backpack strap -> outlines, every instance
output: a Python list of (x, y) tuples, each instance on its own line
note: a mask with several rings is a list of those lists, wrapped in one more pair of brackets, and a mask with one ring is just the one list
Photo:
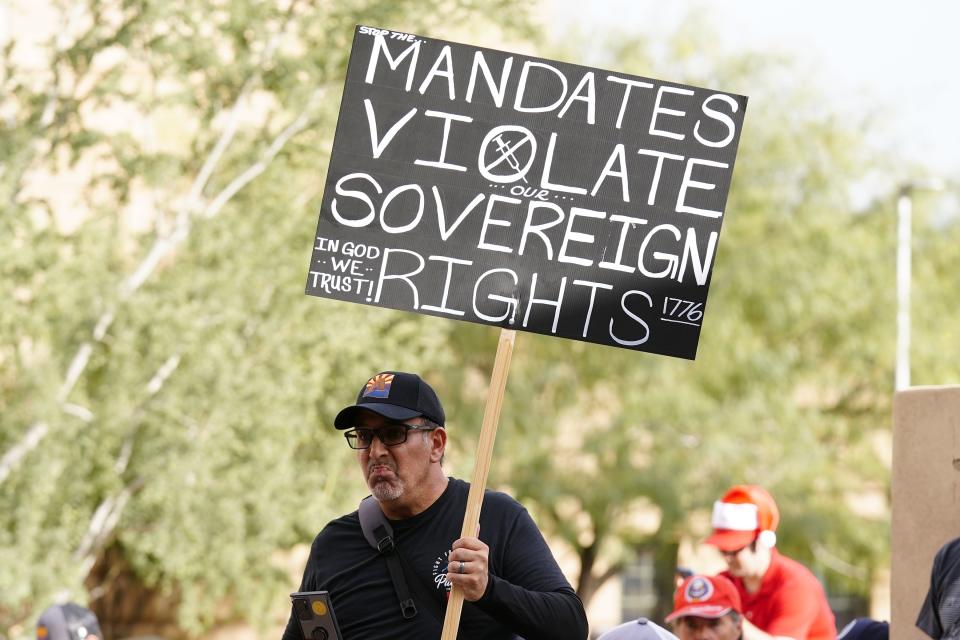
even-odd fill
[(361, 501), (358, 511), (362, 532), (367, 541), (379, 554), (385, 558), (394, 588), (397, 594), (402, 614), (405, 619), (413, 618), (417, 614), (417, 610), (404, 574), (403, 568), (394, 543), (392, 527), (376, 501), (371, 495)]

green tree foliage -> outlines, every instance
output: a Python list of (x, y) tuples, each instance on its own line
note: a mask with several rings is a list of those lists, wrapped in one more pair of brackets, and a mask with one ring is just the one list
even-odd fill
[(276, 552), (310, 540), (321, 524), (358, 500), (363, 486), (353, 480), (353, 458), (326, 424), (373, 368), (406, 367), (438, 376), (453, 363), (442, 348), (450, 324), (303, 296), (305, 276), (351, 38), (358, 23), (440, 35), (449, 23), (521, 32), (523, 10), (512, 3), (435, 0), (412, 2), (93, 1), (50, 6), (19, 3), (16, 12), (44, 11), (51, 29), (16, 34), (4, 49), (0, 77), (0, 401), (0, 631), (21, 629), (57, 596), (87, 602), (112, 589), (107, 558), (121, 557), (143, 583), (176, 601), (178, 624), (193, 636), (214, 624), (216, 615), (269, 623), (284, 607), (291, 580), (276, 563)]

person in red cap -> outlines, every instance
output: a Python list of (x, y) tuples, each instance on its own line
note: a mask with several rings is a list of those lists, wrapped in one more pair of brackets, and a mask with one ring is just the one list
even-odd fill
[(737, 590), (731, 581), (722, 576), (693, 575), (685, 579), (674, 594), (674, 611), (666, 617), (665, 621), (672, 624), (679, 640), (737, 640), (741, 638), (743, 626), (741, 600)]
[(714, 506), (712, 518), (713, 534), (705, 541), (719, 549), (729, 569), (722, 574), (732, 581), (740, 596), (744, 611), (743, 632), (744, 640), (766, 640), (770, 638), (790, 638), (794, 640), (834, 640), (837, 635), (834, 617), (821, 584), (807, 568), (795, 561), (780, 554), (776, 549), (776, 529), (779, 523), (779, 511), (773, 497), (758, 485), (735, 485)]

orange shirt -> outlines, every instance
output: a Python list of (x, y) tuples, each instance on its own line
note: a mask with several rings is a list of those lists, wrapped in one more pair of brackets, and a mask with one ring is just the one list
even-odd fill
[(760, 588), (756, 593), (748, 594), (742, 580), (725, 572), (721, 573), (733, 582), (741, 596), (745, 618), (762, 630), (771, 635), (792, 637), (798, 640), (835, 640), (837, 635), (834, 616), (828, 604), (824, 590), (814, 575), (804, 566), (773, 549), (770, 565), (763, 577)]

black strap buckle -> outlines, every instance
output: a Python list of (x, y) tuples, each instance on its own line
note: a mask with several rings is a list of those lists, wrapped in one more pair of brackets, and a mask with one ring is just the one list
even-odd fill
[(395, 548), (394, 542), (392, 536), (387, 535), (382, 538), (378, 540), (377, 545), (378, 552), (383, 555), (389, 554), (393, 552)]
[(401, 606), (402, 614), (405, 619), (409, 619), (414, 617), (418, 613), (414, 602), (412, 597), (401, 602)]

